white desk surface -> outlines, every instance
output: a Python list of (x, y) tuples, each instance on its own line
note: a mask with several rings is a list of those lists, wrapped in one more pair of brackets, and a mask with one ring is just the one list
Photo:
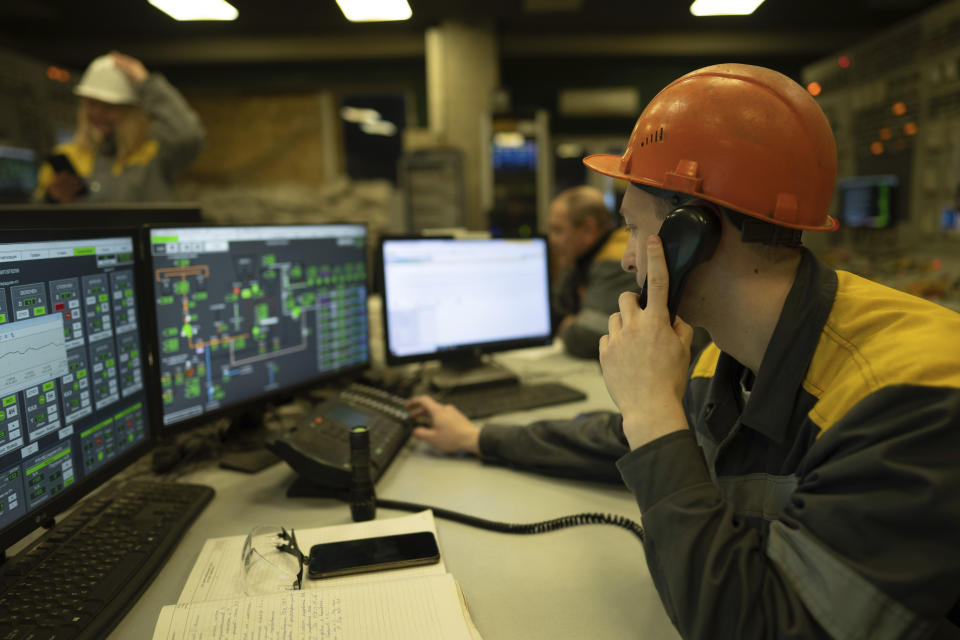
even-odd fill
[[(448, 570), (459, 582), (475, 624), (485, 640), (611, 638), (680, 638), (667, 618), (651, 580), (640, 541), (628, 531), (611, 525), (586, 525), (538, 535), (501, 534), (437, 518), (439, 544)], [(532, 522), (582, 512), (616, 513), (639, 521), (639, 513), (631, 494), (623, 486), (551, 478), (480, 463), (475, 459), (436, 455), (425, 444), (410, 440), (375, 486), (378, 496), (446, 508), (497, 521)], [(254, 525), (268, 523), (301, 529), (350, 522), (349, 505), (332, 499), (286, 497), (287, 488), (296, 474), (282, 461), (254, 475), (219, 469), (212, 463), (183, 477), (182, 481), (210, 485), (217, 495), (195, 521), (156, 578), (109, 636), (109, 640), (149, 639), (162, 606), (175, 603), (206, 538), (246, 534)], [(583, 390), (589, 397), (585, 401), (515, 414), (497, 421), (523, 423), (545, 417), (565, 418), (589, 410), (614, 409), (604, 387), (598, 364), (566, 358), (556, 346), (505, 353), (498, 358), (527, 380), (559, 380)], [(405, 513), (379, 509), (376, 517), (400, 516)]]

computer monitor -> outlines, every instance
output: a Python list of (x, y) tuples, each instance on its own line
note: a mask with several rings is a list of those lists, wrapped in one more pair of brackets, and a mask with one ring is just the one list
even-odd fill
[(202, 222), (202, 210), (198, 203), (170, 203), (75, 203), (67, 205), (47, 204), (16, 204), (0, 205), (0, 229), (47, 228), (134, 228), (149, 224), (167, 225), (176, 224), (194, 224)]
[[(544, 237), (518, 239), (382, 238), (379, 281), (383, 284), (383, 308), (386, 362), (391, 365), (436, 359), (443, 361), (448, 371), (433, 380), (436, 386), (469, 386), (469, 376), (459, 380), (453, 371), (479, 367), (482, 354), (517, 348), (551, 343), (551, 314), (547, 243)], [(479, 374), (478, 385), (496, 381)]]
[(11, 203), (28, 202), (32, 196), (37, 184), (37, 168), (36, 153), (31, 149), (4, 145), (0, 145), (0, 203)]
[(841, 178), (837, 181), (840, 222), (846, 227), (876, 229), (891, 227), (896, 221), (898, 177), (894, 175), (872, 175)]
[(365, 369), (370, 362), (367, 309), (366, 227), (359, 223), (273, 226), (208, 226), (148, 229), (151, 276), (153, 331), (159, 347), (157, 361), (159, 392), (161, 399), (159, 423), (169, 433), (223, 415), (261, 420), (265, 404), (322, 381)]
[(143, 454), (151, 446), (150, 409), (146, 387), (144, 336), (140, 313), (142, 294), (135, 234), (104, 231), (4, 231), (0, 240), (0, 551), (51, 519)]

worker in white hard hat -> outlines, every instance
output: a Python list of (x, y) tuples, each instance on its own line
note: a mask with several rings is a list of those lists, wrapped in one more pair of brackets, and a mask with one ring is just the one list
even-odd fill
[(199, 117), (182, 96), (161, 74), (149, 72), (138, 59), (113, 51), (91, 61), (73, 92), (80, 97), (76, 132), (72, 141), (57, 146), (48, 162), (41, 165), (35, 199), (53, 203), (170, 201), (175, 199), (172, 189), (173, 179), (194, 160), (201, 148), (205, 134)]

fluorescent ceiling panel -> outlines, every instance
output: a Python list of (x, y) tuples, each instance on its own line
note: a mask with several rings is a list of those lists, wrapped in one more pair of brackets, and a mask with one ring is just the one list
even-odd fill
[(148, 0), (149, 3), (178, 21), (215, 20), (235, 20), (238, 15), (237, 9), (224, 0)]
[(345, 17), (350, 21), (357, 22), (389, 21), (408, 20), (412, 15), (412, 11), (407, 0), (336, 0)]
[(691, 13), (696, 16), (735, 15), (748, 15), (753, 13), (756, 9), (765, 0), (695, 0), (690, 7)]

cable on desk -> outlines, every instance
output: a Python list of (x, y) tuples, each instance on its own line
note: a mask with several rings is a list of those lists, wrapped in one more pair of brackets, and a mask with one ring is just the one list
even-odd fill
[(390, 509), (417, 512), (428, 509), (432, 510), (435, 516), (472, 526), (504, 533), (523, 534), (545, 533), (573, 526), (589, 524), (608, 524), (624, 528), (638, 537), (642, 542), (644, 538), (644, 530), (640, 524), (628, 518), (619, 515), (598, 513), (581, 513), (539, 522), (520, 524), (506, 523), (488, 520), (441, 508), (387, 499), (377, 498), (375, 506)]

